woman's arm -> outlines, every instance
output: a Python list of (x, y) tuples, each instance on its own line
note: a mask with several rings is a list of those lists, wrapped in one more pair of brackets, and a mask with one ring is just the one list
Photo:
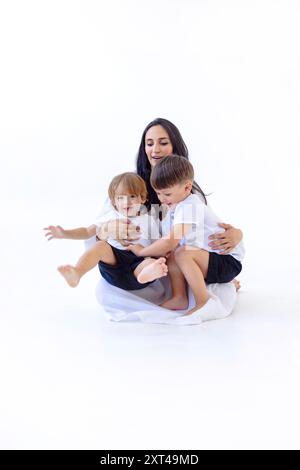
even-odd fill
[(54, 238), (59, 239), (63, 239), (84, 240), (96, 235), (96, 225), (92, 225), (88, 227), (81, 227), (73, 229), (66, 230), (59, 226), (53, 226), (51, 225), (43, 229), (46, 230), (45, 236), (49, 241)]
[(108, 238), (112, 238), (119, 241), (125, 245), (129, 242), (140, 238), (140, 233), (139, 235), (140, 228), (131, 223), (129, 219), (116, 219), (105, 222), (98, 226), (96, 231), (97, 237), (101, 240), (107, 240)]
[(236, 228), (229, 224), (219, 223), (219, 226), (225, 229), (225, 231), (221, 233), (216, 233), (208, 237), (211, 241), (209, 244), (210, 247), (215, 250), (219, 250), (221, 252), (218, 254), (229, 254), (241, 241), (243, 237), (243, 234), (241, 230)]

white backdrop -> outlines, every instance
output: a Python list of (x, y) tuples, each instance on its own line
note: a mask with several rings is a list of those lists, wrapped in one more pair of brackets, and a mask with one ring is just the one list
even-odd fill
[[(64, 312), (72, 311), (74, 291), (65, 300), (65, 288), (55, 276), (55, 266), (77, 256), (83, 247), (69, 242), (45, 244), (40, 228), (51, 223), (73, 226), (92, 223), (106, 194), (107, 185), (114, 174), (135, 169), (135, 158), (143, 129), (155, 117), (166, 117), (178, 126), (189, 149), (199, 185), (209, 194), (212, 206), (225, 221), (243, 229), (247, 251), (244, 271), (241, 278), (245, 288), (265, 287), (269, 300), (274, 293), (290, 299), (288, 311), (297, 307), (295, 294), (299, 284), (299, 257), (295, 237), (299, 232), (298, 202), (300, 103), (300, 6), (297, 0), (151, 0), (86, 0), (16, 1), (2, 0), (0, 4), (0, 145), (1, 167), (0, 179), (2, 251), (1, 281), (3, 288), (1, 303), (3, 330), (3, 352), (7, 355), (12, 339), (17, 324), (21, 329), (40, 320), (45, 305), (51, 304), (51, 313), (64, 306)], [(2, 446), (102, 446), (92, 435), (85, 440), (78, 437), (55, 439), (46, 433), (39, 443), (33, 430), (27, 439), (4, 427)], [(87, 301), (83, 293), (89, 293), (91, 310), (96, 308), (91, 288), (98, 276), (93, 273), (76, 298), (76, 304)], [(296, 335), (292, 342), (292, 353), (299, 364), (299, 342)], [(129, 446), (148, 445), (133, 433)], [(7, 361), (5, 371), (10, 378), (16, 364)], [(151, 444), (163, 448), (167, 443), (163, 438)], [(194, 447), (198, 445), (193, 441), (185, 441), (182, 445)], [(15, 424), (20, 427), (19, 412), (15, 413)], [(14, 422), (10, 413), (6, 412), (7, 422)], [(213, 438), (203, 445), (214, 447)], [(223, 445), (234, 446), (238, 442), (233, 440)], [(112, 441), (105, 441), (106, 447), (112, 447)], [(255, 290), (251, 303), (255, 306)], [(258, 438), (256, 445), (264, 445)]]
[[(67, 214), (77, 206), (75, 222), (91, 222), (112, 176), (118, 172), (134, 169), (136, 154), (142, 130), (149, 121), (158, 116), (168, 118), (178, 126), (188, 146), (199, 182), (208, 193), (214, 192), (211, 203), (224, 219), (244, 229), (250, 255), (253, 240), (256, 251), (265, 256), (265, 246), (271, 251), (281, 248), (286, 229), (293, 232), (300, 226), (295, 217), (298, 175), (296, 170), (299, 151), (299, 31), (300, 8), (297, 1), (208, 1), (155, 0), (150, 3), (145, 1), (76, 1), (1, 1), (0, 33), (1, 47), (1, 198), (25, 207), (48, 207), (58, 203)], [(295, 248), (285, 241), (284, 247), (290, 255)], [(272, 257), (267, 262), (277, 266), (277, 259)], [(45, 224), (53, 219), (46, 215)]]

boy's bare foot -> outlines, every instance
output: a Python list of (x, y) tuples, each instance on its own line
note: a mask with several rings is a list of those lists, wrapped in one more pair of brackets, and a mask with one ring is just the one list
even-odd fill
[(241, 285), (239, 280), (235, 279), (231, 282), (235, 285), (236, 291), (238, 291), (241, 287)]
[(160, 305), (162, 307), (171, 310), (185, 310), (188, 308), (189, 302), (187, 297), (177, 296), (178, 297), (174, 296), (175, 297), (172, 297)]
[(60, 273), (71, 287), (76, 287), (80, 281), (80, 277), (75, 267), (74, 267), (70, 265), (62, 265), (64, 266), (60, 266), (57, 268)]
[(155, 261), (144, 268), (140, 273), (137, 278), (138, 282), (143, 283), (151, 282), (152, 281), (167, 275), (168, 271), (168, 268), (166, 264), (166, 259), (162, 257)]

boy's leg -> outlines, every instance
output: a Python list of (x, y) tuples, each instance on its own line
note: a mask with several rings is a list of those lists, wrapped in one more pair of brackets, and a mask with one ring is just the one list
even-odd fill
[(204, 279), (206, 278), (207, 274), (209, 258), (209, 254), (207, 251), (194, 247), (185, 246), (178, 248), (175, 252), (175, 259), (179, 266), (188, 284), (191, 288), (195, 299), (196, 304), (194, 308), (186, 313), (190, 314), (202, 307), (207, 301), (209, 297)]
[(111, 247), (107, 242), (103, 241), (99, 241), (83, 254), (77, 262), (76, 266), (66, 265), (58, 267), (58, 270), (66, 280), (71, 287), (76, 287), (78, 284), (82, 276), (89, 271), (98, 264), (99, 261), (102, 261), (108, 264), (115, 265), (117, 261)]
[(188, 308), (188, 301), (186, 280), (175, 259), (174, 252), (171, 252), (170, 256), (168, 257), (167, 262), (168, 270), (171, 284), (172, 292), (172, 297), (160, 305), (161, 307), (166, 308), (172, 310), (184, 310)]
[(148, 258), (144, 260), (135, 268), (134, 273), (135, 277), (137, 278), (138, 282), (142, 284), (147, 283), (160, 278), (167, 275), (168, 271), (168, 268), (166, 264), (166, 258), (162, 257), (158, 259)]

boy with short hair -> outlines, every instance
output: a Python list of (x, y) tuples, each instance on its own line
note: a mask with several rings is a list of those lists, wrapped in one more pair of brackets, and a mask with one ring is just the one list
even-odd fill
[(191, 194), (194, 177), (194, 172), (191, 164), (186, 158), (175, 155), (167, 156), (153, 168), (151, 176), (151, 184), (163, 205), (167, 206), (167, 213), (162, 222), (163, 237), (147, 247), (142, 247), (138, 245), (131, 245), (127, 248), (138, 256), (164, 256), (171, 251), (167, 261), (172, 288), (172, 297), (160, 306), (174, 310), (185, 310), (188, 306), (188, 300), (185, 282), (190, 286), (194, 296), (196, 305), (186, 313), (191, 314), (202, 307), (207, 301), (209, 296), (205, 283), (223, 283), (232, 281), (240, 272), (242, 268), (241, 261), (244, 255), (244, 249), (241, 242), (230, 255), (221, 255), (210, 248), (208, 237), (221, 228), (217, 225), (220, 220), (208, 206), (195, 194)]

